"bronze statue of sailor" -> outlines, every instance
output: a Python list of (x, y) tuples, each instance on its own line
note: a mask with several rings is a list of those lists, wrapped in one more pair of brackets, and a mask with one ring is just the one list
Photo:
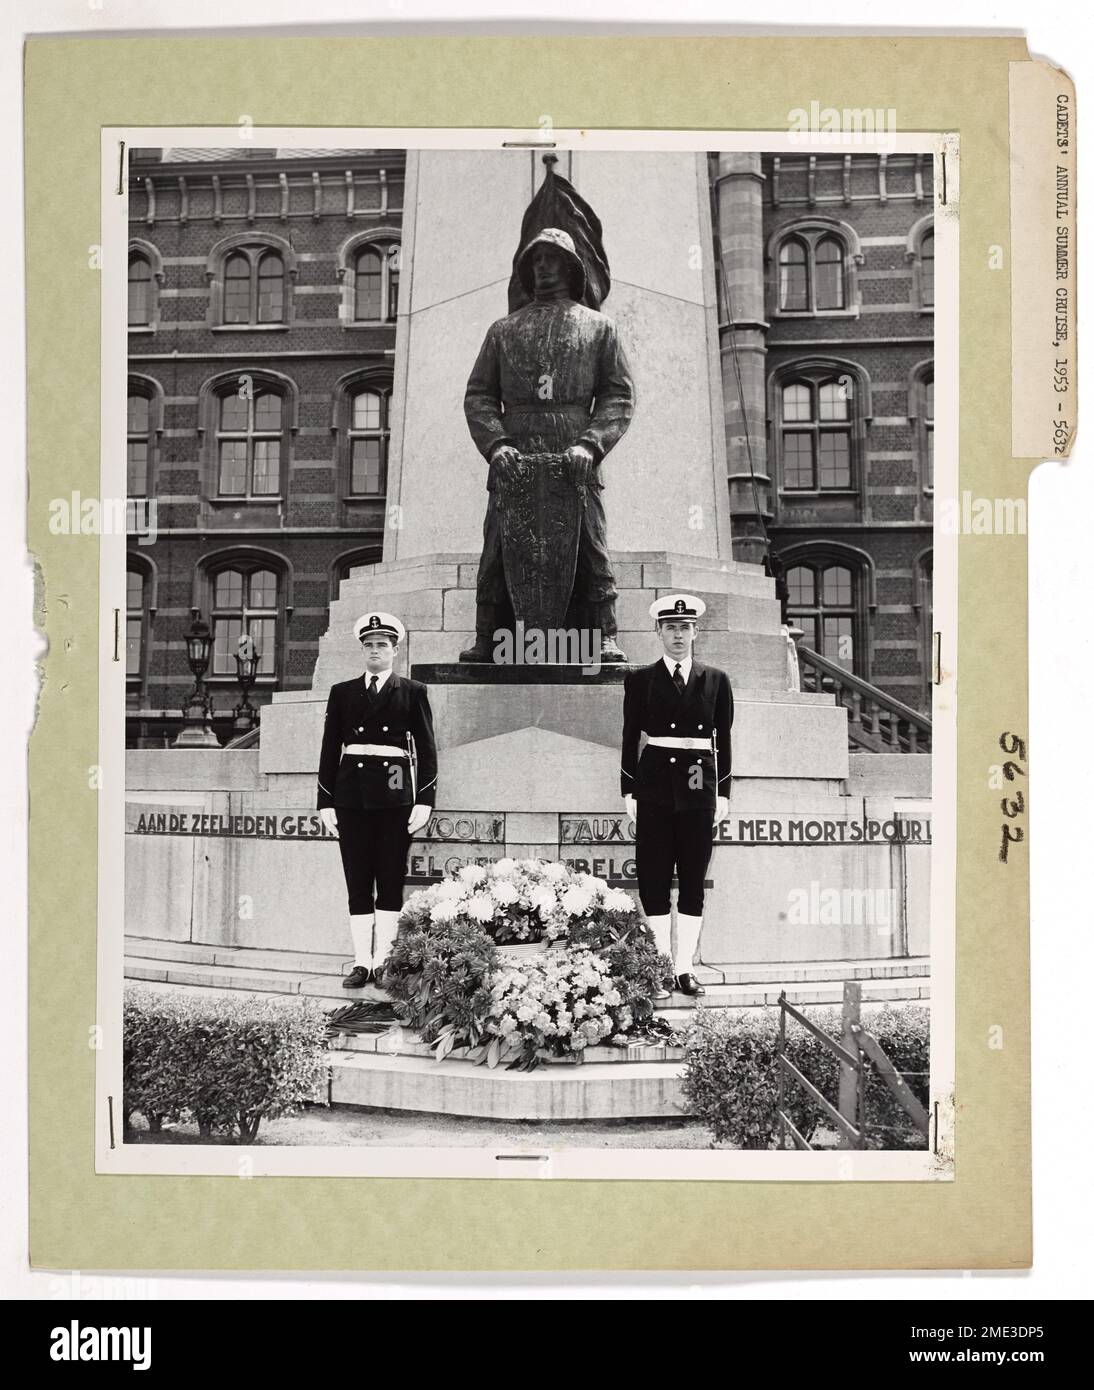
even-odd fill
[[(477, 584), (476, 639), (460, 661), (491, 662), (498, 630), (510, 630), (518, 619), (529, 629), (578, 628), (598, 634), (601, 661), (625, 661), (616, 641), (616, 590), (608, 546), (601, 465), (631, 423), (635, 397), (631, 372), (614, 322), (589, 303), (599, 304), (609, 282), (596, 217), (567, 182), (549, 170), (543, 188), (524, 217), (527, 236), (515, 259), (510, 301), (519, 306), (489, 327), (466, 386), (464, 409), (472, 439), (489, 464), (488, 501)], [(571, 222), (587, 256), (584, 260), (569, 230), (535, 223), (551, 213)]]

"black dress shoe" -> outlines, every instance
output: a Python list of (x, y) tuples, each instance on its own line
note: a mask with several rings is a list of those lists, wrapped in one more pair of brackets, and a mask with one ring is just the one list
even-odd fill
[(355, 965), (351, 972), (342, 980), (342, 987), (348, 989), (357, 989), (364, 988), (369, 982), (372, 976), (372, 972), (370, 968), (359, 965)]
[(686, 972), (676, 977), (676, 987), (681, 993), (693, 997), (705, 995), (706, 990), (691, 973)]

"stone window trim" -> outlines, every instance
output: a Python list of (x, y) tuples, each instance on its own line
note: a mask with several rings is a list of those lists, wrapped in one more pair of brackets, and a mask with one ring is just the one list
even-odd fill
[[(294, 325), (295, 301), (294, 289), (298, 271), (295, 251), (287, 239), (272, 232), (236, 232), (219, 240), (209, 252), (205, 272), (210, 289), (206, 319), (207, 325), (212, 331), (267, 334), (287, 331)], [(224, 318), (225, 268), (230, 257), (237, 252), (246, 255), (251, 263), (252, 276), (256, 275), (260, 258), (267, 251), (276, 252), (281, 258), (283, 270), (283, 311), (281, 320), (276, 322), (228, 323)]]
[[(141, 575), (142, 584), (141, 636), (140, 641), (141, 658), (139, 672), (133, 673), (127, 672), (125, 677), (127, 693), (143, 693), (148, 679), (148, 659), (150, 647), (152, 626), (155, 620), (158, 604), (158, 569), (152, 557), (133, 550), (127, 550), (126, 561), (126, 574), (133, 573)], [(125, 612), (127, 627), (130, 613), (127, 600)]]
[[(773, 446), (768, 458), (774, 461), (775, 490), (776, 498), (812, 496), (854, 496), (863, 502), (865, 487), (866, 433), (873, 414), (870, 379), (867, 370), (860, 364), (846, 359), (808, 356), (784, 362), (774, 369), (768, 376), (768, 431)], [(851, 487), (845, 488), (786, 489), (784, 482), (783, 440), (784, 436), (783, 405), (783, 387), (799, 382), (814, 386), (845, 377), (850, 379), (849, 419)]]
[(928, 301), (924, 299), (925, 287), (924, 263), (922, 253), (924, 240), (929, 234), (933, 239), (934, 227), (934, 217), (933, 212), (918, 220), (912, 227), (907, 238), (905, 250), (905, 259), (911, 264), (913, 282), (912, 289), (912, 302), (921, 314), (934, 316), (933, 274), (931, 293)]
[[(147, 438), (146, 483), (145, 491), (139, 495), (145, 498), (154, 498), (156, 494), (156, 471), (159, 460), (160, 446), (164, 431), (164, 390), (162, 384), (154, 378), (132, 373), (127, 376), (127, 398), (140, 395), (149, 401), (149, 426)], [(126, 494), (129, 495), (128, 476), (126, 482)]]
[[(195, 567), (190, 608), (197, 608), (215, 632), (214, 603), (216, 577), (225, 570), (236, 569), (248, 575), (254, 571), (269, 570), (276, 574), (278, 591), (275, 625), (275, 663), (273, 672), (257, 676), (255, 686), (266, 689), (279, 689), (283, 687), (287, 654), (287, 634), (294, 610), (293, 591), (294, 576), (292, 563), (286, 555), (254, 545), (236, 544), (202, 556)], [(213, 659), (210, 652), (210, 667), (204, 679), (206, 684), (215, 687), (238, 687), (238, 679), (235, 673), (214, 673), (212, 669)]]
[(148, 263), (151, 272), (150, 287), (151, 298), (148, 324), (127, 325), (127, 333), (132, 334), (152, 334), (158, 330), (160, 318), (160, 291), (164, 283), (165, 277), (162, 254), (153, 243), (137, 238), (130, 238), (128, 243), (127, 268), (137, 257)]
[[(398, 228), (377, 224), (360, 230), (344, 242), (339, 249), (336, 272), (341, 286), (339, 317), (344, 330), (395, 326), (396, 319), (392, 316), (368, 320), (356, 318), (356, 263), (359, 253), (367, 248), (375, 249), (381, 256), (384, 267), (383, 305), (387, 303), (387, 281), (390, 247), (398, 247), (401, 253), (401, 232)], [(402, 269), (396, 264), (396, 271)]]
[[(298, 431), (299, 392), (295, 382), (284, 374), (265, 368), (244, 367), (207, 378), (199, 388), (198, 427), (197, 433), (202, 459), (203, 503), (217, 507), (226, 506), (283, 504), (287, 496), (292, 443)], [(282, 398), (280, 469), (280, 485), (277, 493), (252, 498), (219, 494), (219, 473), (218, 440), (220, 402), (226, 395), (238, 393), (244, 378), (250, 378), (250, 388), (255, 396), (269, 390)]]
[(909, 373), (908, 388), (908, 420), (914, 431), (916, 442), (916, 457), (922, 492), (931, 497), (935, 490), (933, 481), (927, 482), (928, 474), (927, 461), (929, 447), (933, 446), (934, 416), (927, 413), (927, 387), (934, 384), (934, 359), (930, 358), (916, 363)]
[[(389, 468), (392, 428), (393, 376), (390, 366), (377, 364), (358, 369), (339, 378), (334, 389), (331, 429), (335, 444), (337, 496), (342, 504), (384, 501)], [(371, 391), (386, 398), (388, 410), (386, 435), (387, 449), (384, 459), (384, 490), (375, 494), (353, 493), (351, 489), (353, 402), (360, 391)]]
[(867, 550), (839, 541), (818, 539), (791, 543), (777, 548), (777, 557), (785, 575), (798, 566), (808, 567), (816, 573), (832, 565), (839, 565), (850, 569), (852, 574), (854, 616), (853, 637), (855, 655), (853, 673), (868, 681), (872, 670), (873, 652), (872, 636), (877, 609), (875, 561)]
[[(858, 280), (858, 268), (863, 265), (865, 258), (858, 233), (848, 224), (832, 217), (819, 215), (797, 219), (778, 228), (769, 236), (765, 252), (766, 292), (769, 319), (820, 319), (841, 318), (856, 319), (860, 318), (861, 296)], [(814, 308), (816, 298), (815, 253), (817, 245), (826, 238), (835, 239), (843, 249), (843, 293), (844, 307), (824, 309)], [(780, 308), (780, 256), (784, 245), (793, 241), (799, 241), (806, 249), (806, 272), (811, 307), (803, 310), (789, 310)]]

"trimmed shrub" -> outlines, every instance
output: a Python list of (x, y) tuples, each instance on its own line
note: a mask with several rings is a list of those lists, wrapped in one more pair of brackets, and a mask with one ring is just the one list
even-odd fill
[[(776, 1067), (779, 1009), (745, 1013), (699, 1007), (687, 1039), (683, 1085), (688, 1113), (704, 1120), (716, 1140), (743, 1149), (767, 1149), (777, 1145), (778, 1072)], [(918, 1005), (889, 1006), (864, 1014), (863, 1026), (876, 1038), (917, 1099), (926, 1107), (929, 1095), (929, 1010)], [(872, 1064), (868, 1065), (866, 1085), (867, 1142), (870, 1149), (919, 1149), (927, 1145)], [(787, 1019), (787, 1057), (833, 1105), (838, 1101), (839, 1061), (806, 1029)], [(786, 1114), (809, 1142), (830, 1124), (800, 1086), (787, 1077), (784, 1095)], [(838, 1041), (842, 1027), (840, 1009), (803, 1009), (810, 1020)]]
[(158, 1131), (163, 1121), (196, 1120), (202, 1136), (235, 1132), (242, 1143), (253, 1143), (263, 1118), (273, 1119), (299, 1110), (305, 1101), (316, 1099), (326, 1068), (326, 1015), (316, 1000), (277, 1001), (232, 994), (213, 999), (128, 988), (125, 997), (123, 1031), (123, 1107), (127, 1126), (134, 1111), (145, 1115), (151, 1130)]

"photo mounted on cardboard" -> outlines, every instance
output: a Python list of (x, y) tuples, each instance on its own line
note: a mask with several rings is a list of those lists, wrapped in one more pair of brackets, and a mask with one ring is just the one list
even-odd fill
[[(99, 1172), (236, 1172), (242, 1141), (255, 1173), (508, 1177), (532, 1157), (559, 1177), (894, 1180), (952, 1179), (955, 671), (936, 662), (937, 614), (956, 611), (956, 537), (936, 520), (957, 498), (957, 138), (878, 131), (822, 149), (813, 135), (555, 132), (549, 150), (485, 133), (277, 132), (277, 136), (104, 130), (103, 491), (139, 501), (146, 524), (102, 537), (102, 611), (120, 639), (102, 667), (103, 752), (124, 769), (124, 794), (103, 793)], [(254, 1038), (278, 1063), (254, 1066)]]

